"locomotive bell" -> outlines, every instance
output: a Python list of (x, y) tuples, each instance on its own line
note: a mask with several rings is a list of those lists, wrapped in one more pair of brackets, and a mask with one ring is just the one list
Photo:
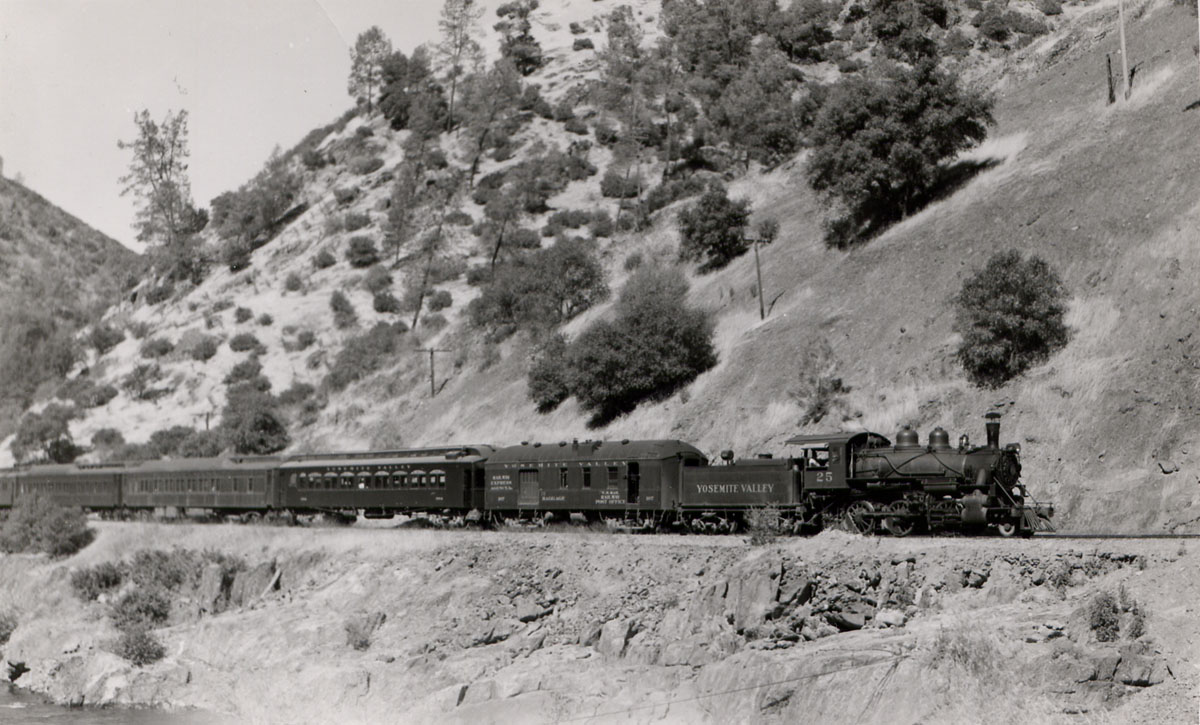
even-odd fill
[(929, 447), (935, 450), (946, 450), (950, 448), (949, 435), (947, 431), (940, 427), (936, 427), (929, 435)]
[(897, 434), (896, 443), (896, 449), (911, 449), (920, 448), (919, 437), (919, 433), (907, 425)]
[(1000, 431), (1000, 424), (999, 420), (1002, 414), (993, 411), (988, 413), (984, 416), (986, 420), (985, 424), (987, 440), (987, 447), (991, 449), (999, 449)]

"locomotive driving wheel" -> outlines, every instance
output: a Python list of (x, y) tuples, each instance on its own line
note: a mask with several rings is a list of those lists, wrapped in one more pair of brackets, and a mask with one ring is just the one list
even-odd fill
[(912, 533), (914, 527), (914, 523), (908, 503), (902, 499), (888, 504), (885, 508), (889, 515), (884, 518), (884, 526), (894, 537), (905, 537)]
[(1016, 522), (1010, 521), (997, 524), (997, 531), (1001, 537), (1008, 538), (1014, 536), (1017, 531), (1017, 526)]
[(875, 524), (875, 507), (868, 501), (859, 500), (852, 503), (845, 509), (844, 520), (847, 528), (851, 531), (866, 535), (874, 532)]

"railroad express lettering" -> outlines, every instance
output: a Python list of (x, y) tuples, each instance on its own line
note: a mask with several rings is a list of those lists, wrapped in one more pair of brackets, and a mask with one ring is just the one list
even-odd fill
[(773, 492), (773, 484), (733, 483), (735, 484), (697, 484), (698, 493), (703, 494), (728, 494), (749, 493), (768, 494)]

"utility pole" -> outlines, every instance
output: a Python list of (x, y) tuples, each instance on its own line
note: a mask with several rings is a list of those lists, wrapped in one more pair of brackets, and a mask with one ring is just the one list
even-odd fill
[(1124, 98), (1128, 101), (1130, 94), (1130, 82), (1125, 35), (1125, 27), (1124, 0), (1119, 0), (1120, 43), (1121, 47)]
[(756, 238), (744, 238), (744, 242), (751, 244), (754, 250), (759, 304), (760, 308), (760, 320), (765, 320), (765, 308), (764, 293), (759, 252), (759, 245), (772, 243), (778, 235), (778, 223), (773, 219), (765, 219), (758, 225), (758, 233)]
[(442, 349), (426, 348), (419, 351), (429, 353), (430, 369), (431, 398), (436, 395), (435, 378), (435, 366), (434, 359), (435, 353), (442, 352), (442, 353), (451, 352), (451, 350)]

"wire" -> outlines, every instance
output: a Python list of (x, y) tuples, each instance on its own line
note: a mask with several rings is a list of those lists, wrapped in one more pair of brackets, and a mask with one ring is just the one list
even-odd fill
[(611, 717), (633, 713), (637, 711), (692, 702), (716, 697), (813, 679), (824, 676), (886, 664), (892, 665), (892, 670), (888, 672), (889, 677), (903, 657), (898, 657), (867, 663), (852, 665), (839, 669), (787, 678), (780, 680), (702, 694), (690, 697), (637, 706), (625, 709), (569, 718), (555, 721), (560, 723), (579, 722), (599, 718)]

